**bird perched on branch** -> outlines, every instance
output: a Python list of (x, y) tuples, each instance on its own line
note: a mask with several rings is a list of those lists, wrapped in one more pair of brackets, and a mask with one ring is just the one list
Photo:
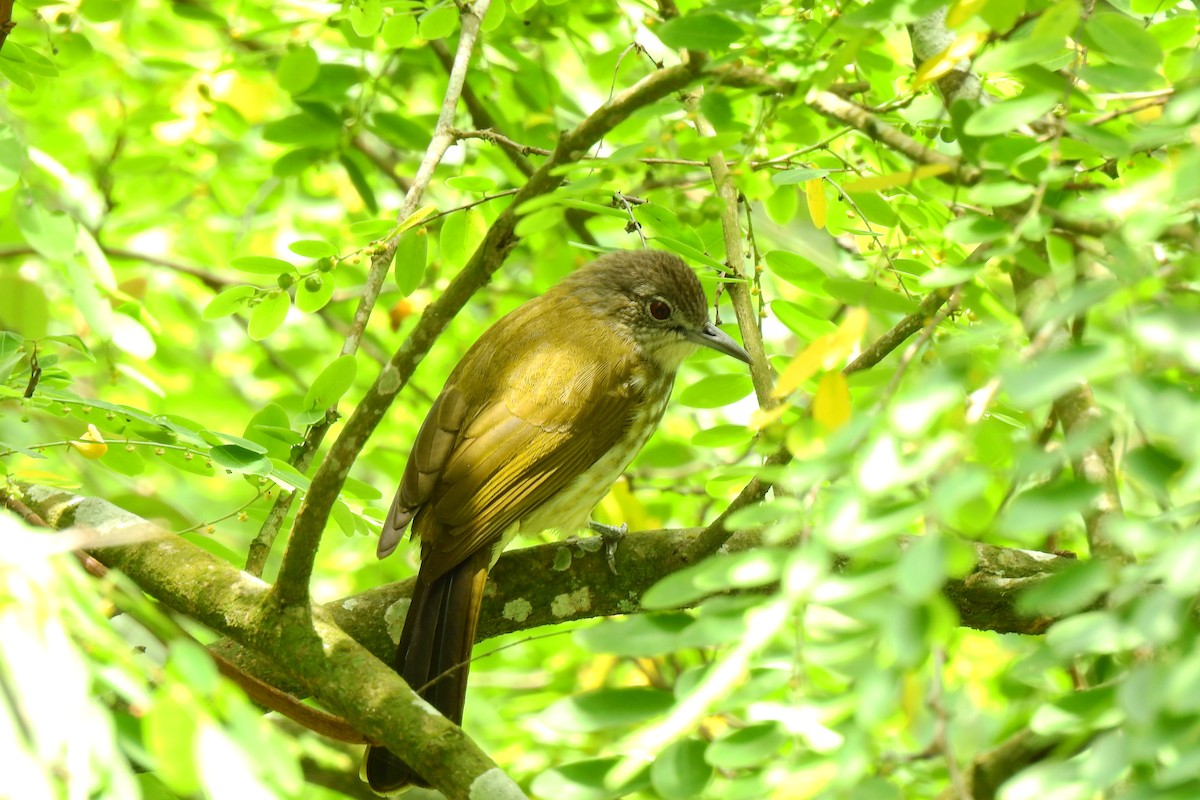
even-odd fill
[[(606, 254), (569, 275), (551, 290), (517, 308), (486, 331), (453, 371), (420, 428), (376, 550), (381, 558), (393, 552), (409, 524), (421, 544), (421, 564), (393, 665), (409, 685), (446, 717), (461, 724), (469, 661), (487, 572), (517, 532), (535, 533), (550, 529), (573, 533), (585, 527), (590, 514), (656, 429), (668, 401), (679, 364), (699, 347), (708, 347), (748, 363), (750, 357), (734, 340), (708, 321), (705, 296), (696, 275), (678, 257), (657, 251), (625, 251)], [(363, 769), (371, 788), (389, 793), (408, 785), (429, 785), (420, 774), (383, 747), (370, 747)]]

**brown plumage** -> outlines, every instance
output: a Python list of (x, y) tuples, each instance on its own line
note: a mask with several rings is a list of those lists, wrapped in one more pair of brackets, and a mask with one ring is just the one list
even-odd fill
[[(708, 346), (748, 362), (748, 356), (732, 339), (708, 322), (704, 294), (694, 273), (677, 258), (659, 251), (609, 253), (575, 272), (545, 294), (526, 303), (494, 324), (469, 350), (451, 374), (420, 429), (377, 547), (380, 558), (393, 552), (409, 524), (421, 543), (421, 564), (394, 665), (406, 681), (445, 716), (460, 724), (470, 655), (487, 571), (516, 532), (555, 529), (570, 534), (584, 527), (591, 512), (654, 431), (662, 415), (680, 362), (698, 346)], [(417, 773), (383, 748), (370, 748), (364, 769), (375, 791), (392, 791), (407, 784), (428, 785)]]

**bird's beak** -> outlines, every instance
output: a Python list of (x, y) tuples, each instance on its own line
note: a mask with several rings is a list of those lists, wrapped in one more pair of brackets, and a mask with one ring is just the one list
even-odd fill
[(690, 331), (686, 334), (688, 339), (696, 344), (713, 349), (719, 352), (733, 357), (748, 364), (751, 362), (748, 354), (734, 339), (711, 323), (707, 321), (701, 331)]

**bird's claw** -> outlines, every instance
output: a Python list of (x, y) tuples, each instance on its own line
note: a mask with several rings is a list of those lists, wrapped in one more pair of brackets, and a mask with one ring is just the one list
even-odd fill
[(619, 574), (616, 565), (616, 550), (624, 536), (628, 533), (628, 527), (625, 523), (615, 526), (590, 521), (589, 526), (592, 530), (599, 534), (603, 542), (606, 560), (610, 570), (615, 575)]

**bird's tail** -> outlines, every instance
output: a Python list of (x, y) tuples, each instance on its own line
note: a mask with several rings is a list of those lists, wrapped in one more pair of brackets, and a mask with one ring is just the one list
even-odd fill
[[(486, 552), (469, 558), (446, 573), (428, 581), (419, 574), (398, 647), (394, 667), (410, 686), (446, 717), (457, 724), (461, 723), (468, 676), (468, 668), (489, 564)], [(364, 766), (365, 777), (372, 790), (378, 793), (393, 793), (409, 785), (428, 786), (428, 782), (416, 771), (385, 748), (373, 746), (368, 748)]]

